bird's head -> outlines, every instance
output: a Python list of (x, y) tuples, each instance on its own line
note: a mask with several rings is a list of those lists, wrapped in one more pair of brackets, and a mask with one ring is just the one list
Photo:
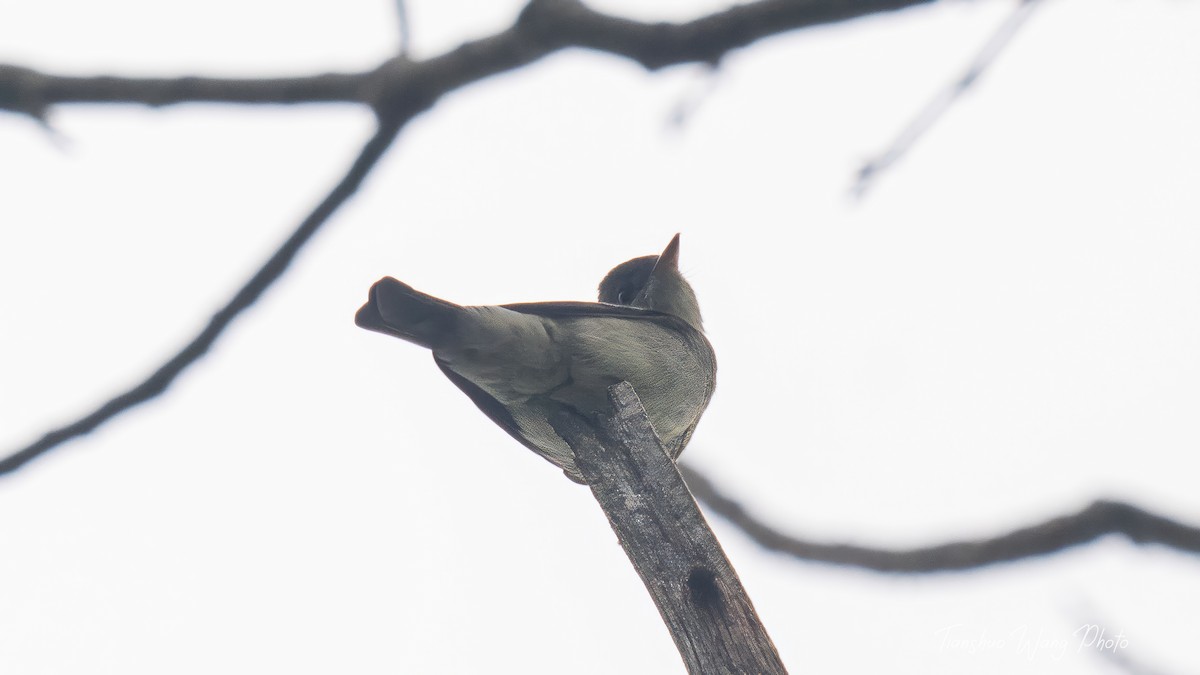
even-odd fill
[(601, 282), (599, 288), (599, 300), (606, 303), (623, 305), (652, 310), (672, 315), (684, 320), (698, 330), (702, 330), (700, 310), (694, 291), (680, 272), (678, 266), (680, 235), (676, 234), (661, 254), (640, 257), (625, 262), (612, 269)]

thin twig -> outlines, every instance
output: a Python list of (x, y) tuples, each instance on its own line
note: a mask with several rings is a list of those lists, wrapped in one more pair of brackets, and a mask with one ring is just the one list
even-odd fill
[(1139, 645), (1136, 637), (1125, 632), (1125, 627), (1100, 616), (1096, 609), (1085, 601), (1080, 611), (1075, 612), (1077, 627), (1070, 636), (1076, 641), (1077, 651), (1081, 652), (1085, 649), (1110, 665), (1114, 670), (1132, 675), (1168, 675), (1167, 672), (1134, 656), (1138, 651), (1139, 646), (1144, 650), (1144, 643)]
[(407, 4), (405, 0), (394, 0), (394, 7), (396, 15), (398, 38), (398, 46), (397, 53), (402, 56), (407, 56), (409, 52), (411, 44), (410, 27), (409, 15), (407, 9)]
[(854, 545), (813, 542), (788, 535), (748, 512), (740, 503), (724, 494), (705, 476), (693, 468), (681, 465), (680, 470), (693, 494), (701, 502), (736, 526), (764, 548), (807, 561), (857, 567), (881, 572), (922, 573), (966, 570), (1055, 553), (1096, 540), (1110, 534), (1123, 535), (1136, 544), (1158, 544), (1189, 554), (1200, 554), (1200, 528), (1187, 525), (1122, 502), (1099, 500), (1080, 511), (990, 538), (902, 550), (883, 549)]
[(667, 128), (673, 130), (681, 130), (688, 124), (703, 105), (718, 88), (720, 72), (719, 67), (709, 65), (699, 72), (693, 83), (686, 92), (682, 94), (668, 115), (666, 122)]
[(886, 150), (863, 164), (858, 171), (851, 193), (855, 199), (862, 199), (883, 171), (887, 170), (909, 151), (912, 147), (963, 94), (967, 92), (999, 55), (1040, 4), (1041, 0), (1019, 0), (1018, 5), (989, 39), (961, 75), (934, 96), (908, 125), (898, 135)]
[(403, 122), (382, 123), (363, 149), (346, 174), (282, 245), (235, 295), (228, 303), (212, 316), (205, 328), (164, 364), (138, 384), (114, 397), (80, 419), (49, 432), (33, 443), (0, 460), (0, 475), (11, 473), (42, 454), (68, 440), (88, 433), (115, 416), (160, 394), (167, 389), (177, 376), (203, 356), (231, 322), (244, 310), (252, 305), (267, 288), (282, 275), (297, 253), (338, 208), (356, 192), (362, 181), (383, 155), (398, 133)]

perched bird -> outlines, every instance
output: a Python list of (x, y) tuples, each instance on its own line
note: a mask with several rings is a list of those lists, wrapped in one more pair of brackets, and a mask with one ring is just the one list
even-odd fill
[(553, 430), (548, 419), (563, 407), (586, 414), (611, 410), (606, 388), (621, 381), (628, 381), (639, 395), (653, 427), (673, 459), (681, 453), (710, 400), (715, 384), (715, 355), (701, 328), (701, 317), (695, 293), (678, 269), (679, 238), (677, 234), (661, 254), (635, 258), (613, 268), (599, 285), (599, 302), (545, 302), (482, 306), (460, 306), (420, 292), (388, 276), (372, 285), (367, 303), (355, 314), (356, 325), (431, 349), (437, 366), (490, 418), (513, 437), (560, 468), (575, 482), (584, 482), (569, 446)]

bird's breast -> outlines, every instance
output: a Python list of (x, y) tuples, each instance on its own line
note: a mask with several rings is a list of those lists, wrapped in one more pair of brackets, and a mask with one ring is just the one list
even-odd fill
[(664, 442), (671, 441), (691, 427), (704, 409), (711, 394), (714, 373), (710, 348), (702, 335), (686, 333), (655, 321), (615, 317), (587, 317), (553, 322), (549, 328), (552, 339), (571, 355), (569, 361), (570, 383), (551, 393), (550, 398), (585, 412), (608, 410), (608, 387), (620, 381), (628, 381), (637, 392), (657, 433)]

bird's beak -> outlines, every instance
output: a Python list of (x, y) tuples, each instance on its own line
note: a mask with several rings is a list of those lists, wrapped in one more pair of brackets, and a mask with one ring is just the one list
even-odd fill
[(659, 256), (651, 273), (652, 277), (661, 270), (669, 269), (678, 270), (679, 248), (680, 234), (677, 233)]

